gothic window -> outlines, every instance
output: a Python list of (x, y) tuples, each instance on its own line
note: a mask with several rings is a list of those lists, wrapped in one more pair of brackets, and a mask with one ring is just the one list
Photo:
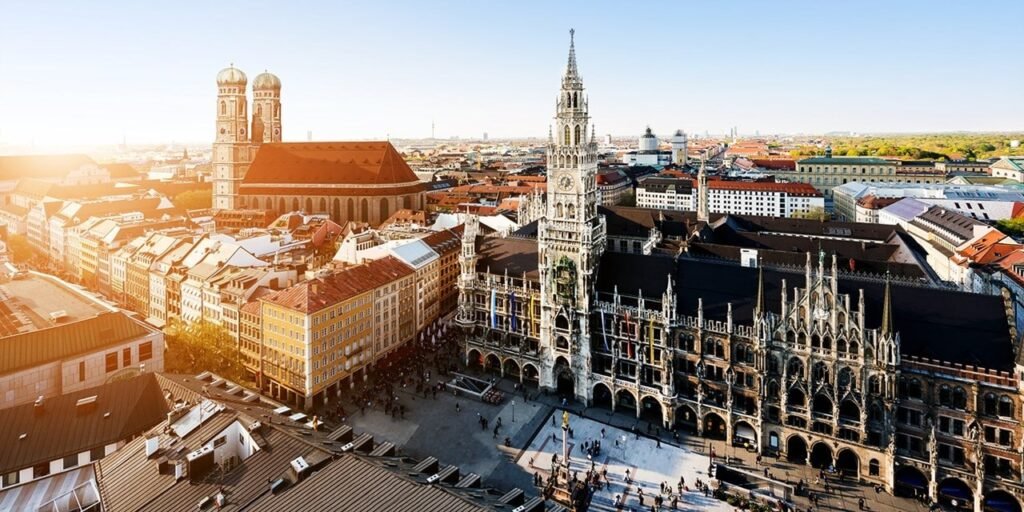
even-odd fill
[(578, 145), (580, 144), (580, 140), (581, 130), (579, 125), (575, 125), (575, 133), (574, 144)]
[(305, 203), (305, 209), (304, 213), (308, 214), (313, 213), (313, 203), (311, 198), (306, 198)]
[(807, 343), (806, 334), (802, 332), (797, 335), (797, 346), (802, 347), (807, 347)]
[(883, 410), (877, 403), (870, 405), (869, 409), (868, 420), (871, 422), (879, 422), (883, 421), (884, 417)]
[(840, 339), (838, 340), (837, 341), (837, 351), (840, 353), (846, 353), (847, 351), (847, 344), (845, 340), (844, 339)]
[(558, 336), (556, 339), (556, 344), (557, 348), (561, 349), (566, 350), (569, 348), (569, 344), (567, 339), (563, 336)]
[(814, 383), (825, 382), (830, 382), (830, 373), (828, 368), (825, 363), (817, 363), (814, 367), (813, 375), (813, 379)]
[(787, 366), (787, 374), (790, 378), (798, 381), (804, 378), (803, 372), (804, 374), (803, 364), (800, 359), (793, 357), (789, 362)]
[(780, 392), (780, 387), (778, 383), (774, 380), (768, 383), (767, 390), (767, 394), (769, 398), (774, 399), (778, 399)]
[(803, 391), (798, 388), (793, 388), (788, 391), (787, 397), (787, 405), (791, 406), (800, 407), (804, 407), (806, 404), (806, 400)]
[(998, 415), (1004, 417), (1013, 417), (1013, 402), (1011, 398), (1005, 395), (999, 397), (998, 411)]
[(878, 375), (873, 375), (869, 377), (868, 382), (869, 393), (874, 394), (881, 394), (882, 390), (881, 379)]
[(780, 366), (778, 358), (774, 356), (769, 356), (768, 361), (769, 373), (776, 375), (780, 373)]
[(558, 315), (556, 318), (555, 327), (558, 329), (569, 330), (569, 322), (568, 318), (564, 315)]
[(840, 371), (838, 375), (838, 383), (840, 387), (845, 388), (851, 389), (856, 389), (856, 383), (855, 379), (853, 375), (853, 371), (849, 368), (844, 367)]
[(354, 220), (355, 216), (355, 202), (353, 198), (349, 198), (347, 203), (346, 216), (345, 220), (348, 221)]
[(831, 416), (833, 411), (833, 401), (823, 394), (819, 394), (814, 397), (813, 404), (813, 412)]
[[(281, 115), (280, 108), (281, 108), (280, 104), (279, 104), (275, 106), (275, 118), (278, 119), (280, 118), (280, 113)], [(275, 132), (276, 134), (276, 129)]]
[(389, 203), (387, 198), (381, 198), (379, 205), (379, 218), (382, 222), (388, 218), (390, 214), (389, 209)]
[(832, 342), (830, 337), (826, 336), (822, 339), (822, 348), (825, 350), (831, 350), (832, 346)]
[(966, 392), (963, 388), (958, 386), (952, 390), (952, 403), (951, 407), (955, 409), (962, 410), (966, 410), (967, 406), (967, 396)]
[(261, 116), (262, 114), (262, 106), (258, 104), (256, 106), (255, 116)]
[(368, 201), (365, 197), (361, 201), (360, 210), (361, 208), (361, 216), (360, 221), (367, 222), (369, 221), (369, 208)]
[(899, 384), (899, 392), (900, 398), (910, 398), (921, 399), (922, 395), (922, 388), (920, 380), (915, 378), (911, 379), (901, 378)]
[(226, 102), (222, 100), (220, 103), (220, 115), (227, 115), (227, 109)]
[(319, 203), (319, 213), (326, 213), (327, 211), (327, 203), (325, 198), (320, 198)]
[(244, 115), (245, 113), (245, 104), (243, 103), (239, 103), (238, 106), (238, 114), (240, 115)]
[(557, 203), (556, 206), (556, 217), (560, 218), (564, 217), (564, 211), (563, 204), (561, 203)]
[(850, 341), (847, 348), (848, 352), (852, 358), (853, 357), (857, 356), (859, 351), (859, 344), (855, 341)]
[(567, 146), (570, 142), (570, 129), (568, 125), (567, 124), (564, 128), (562, 143)]
[(685, 351), (692, 352), (694, 351), (694, 337), (690, 334), (685, 333), (681, 333), (678, 338), (678, 348)]
[(292, 201), (292, 210), (293, 212), (301, 210), (300, 209), (300, 204), (298, 198), (293, 198)]
[(878, 476), (880, 473), (880, 462), (876, 459), (871, 459), (869, 463), (869, 475), (874, 476)]
[(795, 344), (796, 342), (796, 336), (794, 332), (792, 331), (787, 331), (786, 336), (786, 342), (789, 344)]
[(952, 393), (951, 388), (947, 385), (944, 384), (940, 386), (939, 393), (939, 402), (941, 406), (950, 407), (952, 403)]

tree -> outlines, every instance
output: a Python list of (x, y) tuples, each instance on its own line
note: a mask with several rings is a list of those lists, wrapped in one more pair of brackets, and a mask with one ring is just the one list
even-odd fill
[(202, 190), (191, 190), (180, 193), (173, 198), (173, 203), (178, 207), (187, 210), (205, 209), (212, 207), (212, 189), (206, 189)]
[(1011, 219), (1007, 219), (996, 221), (995, 226), (1002, 232), (1012, 237), (1019, 237), (1024, 236), (1024, 218), (1013, 218)]
[(10, 254), (11, 260), (15, 263), (24, 263), (30, 260), (34, 253), (32, 248), (24, 235), (12, 234), (7, 237), (7, 249)]
[(630, 191), (624, 193), (620, 196), (618, 205), (621, 206), (632, 207), (636, 207), (636, 199), (634, 191)]
[(236, 382), (242, 382), (245, 376), (236, 341), (224, 327), (205, 320), (194, 323), (186, 323), (173, 319), (164, 331), (166, 343), (165, 370), (171, 373), (195, 374), (204, 371), (209, 371)]
[(796, 218), (812, 220), (825, 221), (830, 219), (830, 215), (821, 207), (816, 207), (806, 210), (794, 211), (791, 218)]

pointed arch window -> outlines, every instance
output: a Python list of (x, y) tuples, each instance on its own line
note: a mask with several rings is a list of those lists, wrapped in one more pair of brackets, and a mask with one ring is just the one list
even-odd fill
[(227, 115), (227, 109), (226, 102), (222, 100), (220, 103), (220, 114), (223, 115)]
[(575, 133), (574, 144), (578, 145), (580, 144), (581, 130), (580, 126), (576, 124), (575, 129)]
[(569, 144), (570, 142), (570, 129), (568, 125), (564, 126), (564, 131), (562, 143), (565, 144)]
[(243, 103), (239, 103), (238, 106), (238, 114), (240, 115), (244, 115), (245, 113), (245, 104)]

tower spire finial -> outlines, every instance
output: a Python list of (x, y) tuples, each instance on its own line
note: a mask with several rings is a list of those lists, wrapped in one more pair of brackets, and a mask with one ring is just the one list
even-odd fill
[(756, 301), (755, 308), (755, 317), (761, 317), (765, 312), (764, 280), (762, 263), (759, 259), (758, 264), (758, 280)]
[(578, 74), (575, 54), (574, 43), (574, 29), (570, 29), (570, 46), (567, 67), (566, 73), (566, 77), (574, 77)]
[(891, 283), (889, 270), (886, 270), (885, 282), (881, 331), (882, 336), (887, 337), (891, 335), (893, 330), (893, 316), (891, 296)]

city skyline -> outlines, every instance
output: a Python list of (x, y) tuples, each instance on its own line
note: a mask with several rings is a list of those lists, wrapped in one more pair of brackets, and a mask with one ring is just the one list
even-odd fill
[[(1012, 98), (1024, 72), (1007, 65), (1001, 54), (1024, 43), (1024, 35), (992, 29), (989, 17), (994, 11), (1007, 20), (1024, 7), (1009, 3), (992, 3), (987, 11), (961, 4), (867, 4), (854, 13), (835, 5), (792, 4), (785, 11), (747, 2), (723, 6), (663, 4), (605, 16), (615, 6), (590, 4), (421, 7), (402, 4), (386, 13), (368, 4), (308, 7), (226, 4), (195, 11), (186, 6), (156, 8), (117, 3), (86, 9), (68, 4), (14, 5), (0, 25), (0, 68), (21, 79), (0, 81), (0, 146), (197, 142), (213, 140), (215, 73), (232, 62), (251, 78), (266, 69), (281, 77), (285, 140), (332, 140), (430, 137), (433, 124), (437, 137), (545, 137), (547, 126), (536, 121), (550, 117), (552, 78), (564, 70), (566, 48), (569, 28), (576, 28), (582, 74), (597, 102), (593, 114), (598, 134), (636, 135), (649, 125), (663, 138), (678, 128), (697, 133), (723, 133), (737, 125), (741, 134), (763, 133), (1010, 131), (1018, 129), (1024, 106), (1007, 102), (994, 113), (971, 98)], [(958, 37), (938, 27), (954, 24)], [(64, 77), (50, 80), (43, 75), (60, 71)]]

